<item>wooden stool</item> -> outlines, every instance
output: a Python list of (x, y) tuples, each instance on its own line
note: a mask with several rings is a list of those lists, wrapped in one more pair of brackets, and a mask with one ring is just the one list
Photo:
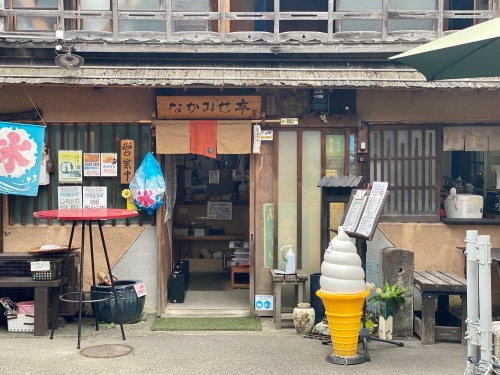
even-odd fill
[(245, 274), (249, 275), (249, 266), (231, 266), (231, 271), (230, 275), (231, 281), (231, 288), (248, 288), (249, 286), (249, 282), (243, 283), (239, 282), (235, 282), (235, 277), (236, 275)]
[[(421, 317), (414, 313), (414, 331), (420, 337), (422, 344), (434, 344), (435, 341), (457, 341), (466, 344), (464, 336), (466, 329), (465, 318), (467, 314), (467, 280), (452, 273), (443, 271), (414, 270), (414, 282), (415, 286), (421, 294), (422, 300), (422, 312)], [(449, 310), (449, 295), (458, 295), (461, 299), (461, 311), (458, 320)], [(454, 321), (455, 326), (440, 326), (436, 324), (436, 319), (446, 320), (447, 322)]]
[(295, 304), (303, 302), (304, 297), (305, 293), (305, 284), (308, 279), (308, 274), (303, 273), (299, 270), (294, 274), (286, 274), (276, 273), (276, 270), (270, 269), (272, 280), (274, 285), (273, 306), (273, 320), (275, 323), (277, 329), (281, 329), (282, 314), (284, 309), (282, 309), (281, 288), (283, 284), (290, 284), (295, 285)]

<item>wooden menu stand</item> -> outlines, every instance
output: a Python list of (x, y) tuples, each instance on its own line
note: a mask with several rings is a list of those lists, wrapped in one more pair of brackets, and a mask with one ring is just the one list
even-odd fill
[[(389, 195), (387, 188), (387, 183), (381, 182), (375, 182), (372, 189), (357, 189), (352, 191), (347, 207), (346, 213), (343, 218), (341, 224), (345, 231), (351, 238), (355, 238), (357, 252), (361, 259), (363, 269), (366, 275), (366, 261), (367, 245), (366, 241), (372, 239), (376, 229), (381, 213)], [(384, 342), (403, 347), (404, 343), (391, 340), (386, 340), (371, 336), (366, 326), (366, 300), (363, 307), (362, 320), (363, 325), (360, 331), (359, 336), (362, 341), (364, 352), (365, 361), (371, 361), (368, 349), (368, 339)], [(330, 231), (337, 232), (337, 230), (330, 228)]]

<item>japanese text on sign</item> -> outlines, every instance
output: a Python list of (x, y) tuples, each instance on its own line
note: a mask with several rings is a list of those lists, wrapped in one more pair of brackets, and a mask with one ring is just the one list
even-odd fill
[(134, 140), (121, 140), (120, 145), (120, 177), (121, 175), (120, 182), (123, 184), (129, 184), (134, 176), (134, 172), (135, 168), (134, 163)]
[(82, 151), (78, 151), (58, 150), (58, 158), (59, 180), (60, 183), (82, 183)]
[(90, 208), (95, 209), (100, 209), (107, 208), (107, 188), (98, 186), (84, 186), (83, 189), (83, 208), (86, 209)]
[(115, 153), (101, 153), (101, 176), (117, 176), (117, 154)]
[(93, 177), (100, 176), (100, 154), (98, 153), (84, 153), (83, 159), (84, 175), (84, 176), (88, 177), (95, 176)]
[(210, 200), (207, 204), (207, 219), (228, 220), (232, 220), (232, 202), (212, 202)]
[(158, 96), (157, 101), (158, 119), (232, 119), (236, 118), (241, 119), (245, 119), (260, 118), (261, 110), (260, 96), (179, 96), (175, 97), (169, 96)]
[(58, 209), (82, 209), (82, 186), (58, 186)]

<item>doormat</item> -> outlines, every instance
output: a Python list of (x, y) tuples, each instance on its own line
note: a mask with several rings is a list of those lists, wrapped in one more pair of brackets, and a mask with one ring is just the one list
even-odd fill
[(172, 317), (156, 318), (151, 328), (152, 331), (261, 331), (262, 329), (259, 316), (253, 315), (252, 316), (240, 317)]

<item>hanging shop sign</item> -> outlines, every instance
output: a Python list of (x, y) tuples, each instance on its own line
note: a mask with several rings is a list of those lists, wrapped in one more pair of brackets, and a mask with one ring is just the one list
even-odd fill
[(129, 184), (133, 177), (135, 168), (134, 161), (134, 141), (129, 139), (125, 139), (120, 141), (120, 180), (121, 184)]
[(261, 96), (157, 96), (157, 112), (158, 119), (259, 119), (261, 116)]

